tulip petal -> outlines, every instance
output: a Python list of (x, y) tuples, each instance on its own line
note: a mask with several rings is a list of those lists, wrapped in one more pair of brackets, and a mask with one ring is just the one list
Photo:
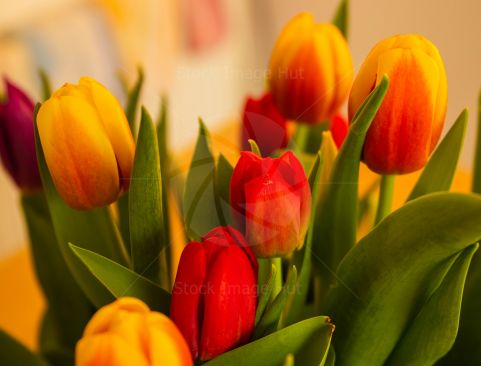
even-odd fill
[(257, 296), (256, 277), (249, 260), (240, 247), (232, 246), (219, 253), (215, 262), (211, 264), (207, 276), (203, 320), (203, 324), (200, 348), (201, 352), (200, 356), (201, 360), (208, 360), (235, 347), (236, 345), (244, 343), (250, 339), (254, 326)]
[(201, 310), (204, 305), (202, 301), (204, 293), (210, 289), (204, 287), (204, 283), (207, 269), (206, 252), (201, 243), (196, 242), (192, 242), (185, 247), (182, 253), (179, 264), (174, 287), (172, 292), (171, 311), (170, 316), (186, 340), (191, 352), (193, 360), (197, 358), (199, 354), (199, 344), (201, 316)]
[(69, 96), (63, 96), (58, 98), (54, 97), (45, 102), (38, 112), (37, 121), (40, 138), (48, 167), (58, 192), (69, 205), (75, 208), (86, 208), (102, 206), (109, 204), (117, 199), (119, 192), (119, 178), (116, 159), (111, 144), (95, 111), (86, 100)]
[(366, 137), (363, 159), (373, 171), (387, 174), (412, 172), (424, 166), (431, 152), (433, 129), (432, 121), (434, 117), (437, 99), (437, 91), (439, 83), (439, 70), (437, 65), (431, 57), (419, 50), (394, 49), (379, 55), (378, 72), (378, 77), (388, 73), (392, 86), (388, 91), (384, 100)]

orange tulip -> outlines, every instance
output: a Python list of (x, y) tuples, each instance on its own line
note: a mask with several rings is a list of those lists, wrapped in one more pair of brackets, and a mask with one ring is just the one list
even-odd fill
[(53, 94), (40, 108), (37, 118), (38, 131), (47, 164), (57, 190), (68, 205), (80, 209), (85, 209), (105, 206), (115, 201), (123, 191), (128, 190), (135, 148), (134, 141), (125, 115), (119, 103), (105, 87), (91, 78), (82, 77), (78, 85), (66, 84)]
[(339, 30), (333, 24), (316, 24), (311, 14), (307, 13), (301, 13), (290, 21), (286, 26), (279, 37), (272, 53), (269, 69), (269, 80), (270, 88), (277, 106), (286, 118), (313, 124), (330, 119), (347, 98), (353, 77), (353, 68), (351, 55), (347, 42)]
[(173, 322), (166, 316), (160, 313), (152, 311), (141, 301), (135, 298), (124, 297), (102, 308), (95, 314), (87, 325), (82, 338), (76, 345), (76, 366), (162, 366), (166, 365), (173, 366), (182, 366), (193, 365), (189, 349), (183, 337)]
[(447, 78), (441, 57), (436, 47), (428, 40), (422, 36), (409, 34), (387, 38), (376, 45), (365, 60), (354, 82), (349, 99), (349, 115), (351, 119), (368, 95), (381, 80), (385, 73), (390, 77), (390, 86), (386, 96), (368, 132), (364, 146), (363, 159), (370, 169), (380, 174), (400, 174), (413, 172), (423, 167), (437, 144), (443, 128), (447, 104)]

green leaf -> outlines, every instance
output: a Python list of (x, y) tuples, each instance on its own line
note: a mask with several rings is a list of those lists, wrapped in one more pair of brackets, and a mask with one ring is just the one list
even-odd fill
[(81, 248), (70, 243), (70, 248), (73, 254), (79, 258), (93, 275), (97, 278), (105, 289), (115, 298), (127, 296), (135, 297), (143, 301), (152, 309), (168, 315), (170, 307), (170, 294), (155, 283), (123, 266), (115, 262), (92, 251)]
[[(87, 249), (94, 250), (104, 256), (122, 264), (128, 264), (128, 259), (121, 238), (108, 207), (86, 211), (75, 210), (66, 205), (56, 191), (46, 163), (36, 127), (35, 126), (36, 148), (40, 174), (59, 248), (73, 276), (80, 287), (95, 306), (100, 307), (111, 302), (113, 298), (91, 274), (72, 252), (68, 246), (68, 242), (74, 242)], [(40, 104), (37, 105), (34, 115), (35, 119)]]
[(230, 184), (232, 175), (234, 169), (222, 153), (221, 152), (218, 159), (215, 174), (215, 182), (216, 201), (218, 205), (217, 210), (219, 217), (220, 221), (223, 226), (228, 225), (232, 225), (233, 221), (231, 216), (230, 195)]
[(48, 75), (46, 71), (42, 68), (38, 69), (38, 74), (40, 79), (42, 90), (42, 100), (44, 101), (48, 99), (49, 99), (52, 94), (52, 90), (50, 80)]
[[(381, 365), (387, 360), (406, 330), (413, 322), (420, 309), (441, 283), (455, 256), (481, 238), (481, 227), (478, 222), (481, 215), (481, 198), (474, 195), (447, 193), (436, 193), (413, 200), (387, 217), (354, 247), (348, 253), (339, 266), (337, 273), (337, 282), (328, 294), (325, 311), (332, 315), (337, 327), (334, 345), (336, 352), (336, 365)], [(450, 307), (455, 307), (457, 299), (451, 299)], [(439, 339), (424, 340), (431, 345)]]
[(477, 135), (475, 155), (474, 163), (472, 191), (476, 193), (481, 194), (481, 90), (478, 99), (478, 107), (477, 130)]
[(296, 153), (296, 155), (300, 153), (314, 155), (317, 153), (322, 143), (322, 135), (324, 131), (328, 131), (330, 126), (329, 121), (320, 121), (322, 122), (313, 125), (302, 123), (297, 123), (295, 134), (292, 140), (291, 145), (292, 150)]
[(128, 122), (133, 135), (136, 136), (136, 116), (139, 105), (140, 95), (142, 88), (144, 80), (144, 73), (142, 68), (138, 66), (137, 71), (137, 79), (134, 85), (130, 90), (128, 94), (128, 98), (126, 108), (125, 106), (125, 111)]
[(290, 296), (291, 296), (296, 292), (297, 270), (295, 266), (292, 266), (288, 273), (286, 281), (280, 292), (265, 311), (255, 329), (254, 335), (254, 339), (256, 339), (271, 333), (277, 329), (282, 328), (283, 322), (280, 316)]
[(77, 341), (81, 337), (84, 328), (92, 314), (92, 307), (90, 302), (77, 284), (65, 262), (57, 242), (48, 206), (43, 192), (22, 195), (22, 206), (29, 235), (31, 251), (37, 278), (41, 286), (54, 322), (58, 328), (59, 336), (63, 345), (73, 349)]
[(408, 199), (408, 201), (429, 193), (433, 193), (439, 191), (447, 191), (450, 189), (456, 170), (462, 148), (466, 130), (468, 118), (468, 113), (466, 109), (461, 113), (452, 127), (435, 151), (430, 159), (412, 191)]
[(478, 247), (478, 244), (470, 246), (461, 252), (440, 285), (422, 308), (400, 340), (388, 360), (387, 365), (432, 365), (449, 351), (455, 340), (458, 328), (464, 284), (471, 260)]
[(24, 346), (15, 340), (10, 336), (1, 330), (0, 331), (0, 365), (11, 366), (17, 365), (28, 366), (48, 366), (48, 364), (39, 356), (33, 353)]
[(387, 91), (389, 83), (387, 76), (384, 76), (381, 82), (367, 98), (355, 115), (347, 137), (338, 154), (331, 173), (331, 180), (325, 190), (319, 210), (319, 216), (313, 229), (315, 237), (321, 239), (313, 241), (314, 264), (321, 272), (325, 282), (332, 282), (333, 273), (341, 260), (351, 247), (355, 244), (357, 228), (358, 191), (359, 169), (364, 141), (367, 131), (379, 108)]
[(349, 0), (341, 0), (336, 11), (336, 13), (332, 22), (341, 32), (347, 40), (348, 39), (349, 23)]
[(294, 366), (295, 364), (295, 362), (294, 355), (290, 354), (288, 354), (285, 359), (283, 365), (284, 366)]
[(251, 148), (251, 152), (255, 154), (260, 157), (262, 156), (260, 149), (255, 140), (251, 139), (248, 139), (248, 142)]
[[(257, 326), (269, 302), (271, 295), (273, 291), (274, 282), (277, 274), (277, 267), (271, 264), (271, 271), (268, 278), (265, 282), (259, 282), (260, 287), (259, 288), (258, 303), (256, 313), (255, 325)], [(269, 263), (271, 262), (266, 262)]]
[(321, 316), (305, 320), (271, 334), (267, 336), (221, 355), (206, 363), (205, 366), (238, 366), (242, 365), (257, 366), (277, 366), (282, 365), (288, 355), (293, 353), (297, 365), (310, 366), (316, 366), (323, 365), (326, 357), (334, 327), (330, 322), (330, 318)]
[[(143, 108), (132, 174), (129, 197), (130, 233), (131, 256), (134, 271), (157, 283), (161, 281), (165, 288), (169, 288), (170, 281), (164, 255), (162, 262), (160, 255), (169, 243), (164, 243), (162, 200), (162, 187), (157, 137), (154, 125), (147, 111)], [(160, 275), (162, 269), (162, 276)]]
[(187, 177), (183, 203), (184, 220), (187, 233), (190, 239), (194, 240), (198, 240), (209, 231), (213, 228), (220, 225), (220, 221), (218, 217), (214, 183), (215, 171), (215, 164), (210, 145), (210, 138), (207, 130), (202, 120), (199, 120), (199, 134)]

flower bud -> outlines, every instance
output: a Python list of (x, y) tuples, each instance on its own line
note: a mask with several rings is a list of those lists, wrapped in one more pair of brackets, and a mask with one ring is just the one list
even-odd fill
[(87, 325), (82, 338), (78, 342), (76, 348), (76, 366), (89, 366), (93, 365), (112, 366), (162, 366), (166, 365), (179, 366), (189, 366), (193, 364), (187, 344), (174, 323), (166, 316), (160, 313), (152, 311), (141, 301), (135, 298), (121, 298), (97, 311)]
[(181, 256), (172, 293), (171, 312), (171, 317), (186, 339), (194, 359), (208, 360), (249, 341), (254, 329), (257, 300), (257, 278), (258, 266), (256, 257), (242, 235), (230, 226), (213, 228), (200, 242), (192, 242), (186, 246)]
[(369, 94), (381, 80), (385, 73), (390, 77), (390, 87), (378, 112), (367, 134), (363, 152), (363, 159), (370, 169), (381, 174), (401, 174), (413, 172), (423, 168), (439, 139), (442, 131), (447, 105), (447, 79), (443, 63), (437, 48), (428, 40), (422, 36), (409, 34), (390, 37), (378, 43), (371, 51), (364, 62), (354, 82), (349, 99), (349, 115), (351, 119)]
[(1, 102), (0, 107), (0, 156), (4, 166), (19, 188), (25, 191), (34, 191), (41, 189), (41, 181), (38, 169), (35, 144), (33, 117), (34, 105), (31, 99), (22, 91), (6, 79), (6, 92), (5, 101)]
[(269, 69), (269, 84), (276, 104), (285, 117), (289, 119), (314, 124), (330, 118), (344, 102), (348, 95), (353, 77), (353, 68), (351, 54), (347, 43), (341, 32), (333, 24), (316, 24), (311, 14), (307, 13), (301, 13), (295, 17), (286, 25), (278, 39), (272, 52)]
[(82, 77), (78, 85), (66, 84), (53, 94), (40, 108), (37, 118), (38, 131), (47, 164), (57, 190), (67, 204), (78, 209), (86, 209), (105, 206), (115, 201), (121, 193), (128, 189), (135, 147), (126, 117), (119, 103), (105, 87), (91, 78)]
[(275, 150), (284, 148), (287, 144), (287, 120), (281, 114), (275, 105), (272, 98), (272, 94), (268, 92), (259, 99), (248, 98), (245, 104), (243, 117), (242, 136), (242, 150), (250, 150), (249, 139), (255, 140), (263, 156), (271, 155)]
[(302, 247), (307, 230), (311, 207), (311, 193), (307, 178), (302, 166), (292, 152), (288, 151), (279, 158), (262, 158), (250, 152), (241, 152), (241, 156), (233, 172), (230, 187), (230, 196), (233, 215), (241, 231), (245, 232), (247, 240), (252, 247), (257, 256), (263, 257), (280, 256), (288, 255), (297, 248)]

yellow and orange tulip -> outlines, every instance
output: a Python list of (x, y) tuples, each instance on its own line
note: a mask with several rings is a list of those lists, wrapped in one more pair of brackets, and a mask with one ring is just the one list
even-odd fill
[(271, 56), (268, 75), (271, 92), (278, 107), (285, 117), (289, 119), (312, 124), (330, 119), (337, 111), (347, 98), (353, 79), (353, 68), (352, 59), (347, 42), (339, 30), (332, 24), (317, 24), (310, 13), (301, 13), (292, 19), (283, 30), (276, 43)]
[(66, 84), (53, 94), (40, 108), (37, 118), (38, 131), (47, 164), (57, 190), (67, 204), (78, 209), (86, 209), (105, 206), (115, 201), (123, 191), (128, 190), (135, 148), (134, 141), (124, 112), (118, 101), (103, 85), (88, 77), (82, 77), (78, 85)]
[(400, 174), (413, 172), (424, 167), (439, 139), (443, 128), (447, 104), (447, 79), (443, 63), (437, 48), (427, 39), (418, 35), (409, 34), (390, 37), (378, 43), (371, 51), (364, 62), (354, 82), (349, 99), (349, 115), (351, 119), (369, 94), (381, 80), (385, 73), (390, 77), (390, 86), (386, 96), (367, 134), (363, 154), (363, 159), (370, 169), (381, 174)]
[(124, 297), (117, 300), (113, 303), (105, 306), (96, 313), (87, 325), (82, 338), (76, 345), (76, 366), (92, 366), (96, 365), (109, 366), (189, 366), (193, 365), (189, 349), (180, 332), (172, 321), (166, 316), (160, 313), (152, 311), (141, 301), (135, 298)]

